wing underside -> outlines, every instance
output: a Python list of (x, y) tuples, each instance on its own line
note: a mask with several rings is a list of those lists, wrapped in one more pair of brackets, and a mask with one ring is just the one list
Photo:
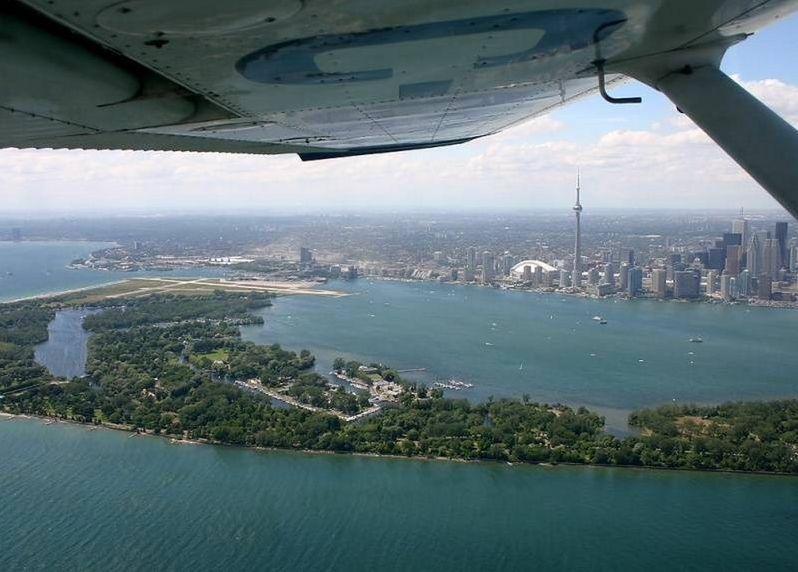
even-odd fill
[(516, 0), (500, 4), (474, 1), (417, 0), (386, 2), (295, 0), (229, 0), (222, 11), (213, 0), (26, 0), (5, 3), (0, 12), (0, 147), (172, 150), (247, 153), (297, 153), (308, 159), (423, 148), (460, 143), (497, 132), (596, 90), (596, 59), (628, 60), (679, 48), (724, 35), (744, 33), (794, 6), (795, 2), (709, 1), (705, 2), (616, 0), (572, 2), (568, 1)]

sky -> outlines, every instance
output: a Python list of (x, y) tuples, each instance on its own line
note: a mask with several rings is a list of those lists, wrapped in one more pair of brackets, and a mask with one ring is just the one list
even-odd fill
[[(0, 150), (0, 188), (5, 214), (155, 213), (318, 212), (421, 210), (475, 210), (494, 211), (568, 208), (572, 203), (577, 169), (581, 171), (584, 208), (709, 209), (775, 210), (779, 206), (767, 193), (659, 93), (633, 81), (610, 90), (615, 96), (642, 95), (643, 105), (611, 106), (595, 95), (496, 135), (455, 147), (303, 163), (294, 155), (274, 156), (122, 151)], [(728, 51), (722, 69), (794, 125), (798, 127), (798, 71), (797, 60), (798, 14), (768, 27)]]

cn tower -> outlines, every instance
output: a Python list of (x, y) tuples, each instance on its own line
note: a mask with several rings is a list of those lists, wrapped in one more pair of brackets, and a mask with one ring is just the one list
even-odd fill
[(576, 230), (574, 256), (573, 274), (572, 279), (572, 286), (576, 289), (581, 288), (581, 270), (580, 266), (581, 258), (581, 236), (580, 221), (583, 208), (580, 202), (580, 174), (578, 170), (577, 178), (576, 197), (576, 202), (573, 208), (576, 219)]

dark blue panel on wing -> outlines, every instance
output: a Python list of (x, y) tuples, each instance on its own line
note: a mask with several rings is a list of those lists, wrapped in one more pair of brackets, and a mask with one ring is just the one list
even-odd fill
[[(546, 58), (561, 53), (582, 49), (611, 34), (624, 24), (625, 16), (621, 11), (604, 9), (562, 9), (498, 15), (404, 26), (396, 26), (351, 33), (323, 35), (292, 40), (268, 46), (245, 56), (237, 62), (236, 67), (240, 74), (253, 82), (279, 84), (323, 84), (368, 81), (392, 78), (394, 69), (388, 67), (340, 72), (324, 72), (315, 64), (315, 57), (319, 54), (336, 50), (380, 46), (467, 35), (534, 29), (544, 31), (543, 37), (533, 46), (519, 52), (486, 58), (475, 57), (474, 68), (482, 68)], [(449, 80), (441, 77), (440, 82)]]
[(406, 99), (426, 97), (433, 97), (445, 95), (448, 91), (452, 83), (452, 80), (445, 80), (443, 81), (435, 81), (406, 84), (400, 85), (399, 95), (400, 99)]

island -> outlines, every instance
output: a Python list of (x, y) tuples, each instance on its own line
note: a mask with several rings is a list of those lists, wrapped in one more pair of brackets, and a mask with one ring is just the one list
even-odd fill
[[(329, 377), (314, 371), (315, 358), (309, 351), (291, 352), (278, 345), (258, 345), (242, 339), (239, 326), (263, 322), (254, 311), (272, 304), (272, 294), (262, 290), (207, 289), (123, 292), (104, 296), (83, 292), (0, 305), (0, 411), (7, 415), (34, 415), (193, 442), (342, 453), (525, 463), (563, 463), (679, 469), (798, 473), (798, 400), (723, 404), (710, 406), (672, 405), (638, 411), (629, 416), (637, 434), (621, 438), (605, 433), (603, 418), (587, 409), (520, 399), (491, 399), (479, 403), (444, 396), (444, 391), (404, 379), (397, 370), (378, 363), (363, 364), (338, 358)], [(98, 310), (85, 317), (83, 327), (91, 333), (85, 377), (69, 379), (55, 377), (34, 360), (34, 346), (47, 339), (47, 325), (59, 309), (88, 307)]]

